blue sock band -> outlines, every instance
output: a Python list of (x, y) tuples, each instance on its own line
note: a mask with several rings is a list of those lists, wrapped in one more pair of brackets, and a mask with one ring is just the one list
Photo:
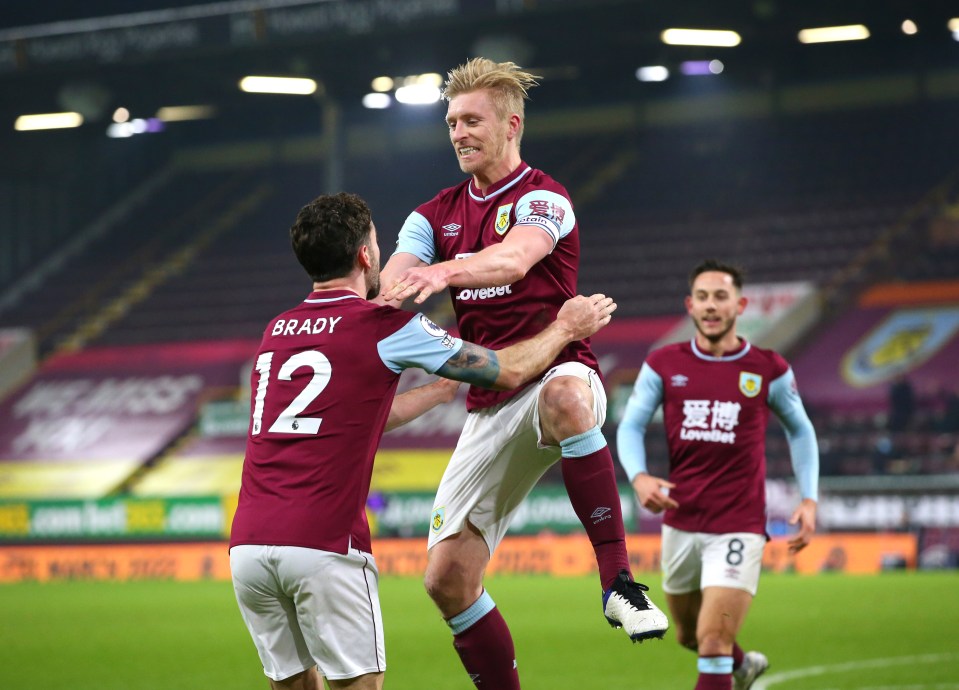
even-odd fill
[(598, 425), (581, 434), (570, 437), (560, 442), (562, 457), (583, 457), (599, 451), (608, 444)]
[(731, 674), (733, 670), (733, 660), (731, 656), (719, 656), (715, 657), (698, 657), (698, 672), (706, 674)]
[(450, 618), (447, 622), (454, 635), (460, 634), (468, 629), (493, 609), (495, 608), (495, 603), (484, 589), (483, 594), (472, 605), (462, 612)]

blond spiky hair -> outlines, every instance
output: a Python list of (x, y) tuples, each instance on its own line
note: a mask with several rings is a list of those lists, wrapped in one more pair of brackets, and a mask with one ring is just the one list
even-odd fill
[[(448, 101), (462, 94), (484, 89), (490, 90), (493, 103), (498, 115), (504, 120), (511, 114), (516, 112), (525, 123), (524, 100), (529, 98), (528, 89), (539, 85), (540, 77), (524, 71), (516, 64), (508, 61), (499, 63), (480, 57), (476, 57), (448, 72), (443, 93), (443, 97)], [(523, 127), (522, 122), (519, 134), (521, 138)]]

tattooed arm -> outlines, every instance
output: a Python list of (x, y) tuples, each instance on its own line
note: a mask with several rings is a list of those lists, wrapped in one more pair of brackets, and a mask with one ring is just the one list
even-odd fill
[(499, 350), (491, 350), (469, 342), (464, 342), (461, 349), (436, 371), (437, 375), (483, 387), (504, 390), (516, 388), (545, 370), (555, 359), (563, 348), (571, 342), (589, 337), (609, 322), (616, 305), (611, 298), (598, 294), (590, 297), (578, 296), (566, 302), (559, 312), (555, 321), (536, 336)]

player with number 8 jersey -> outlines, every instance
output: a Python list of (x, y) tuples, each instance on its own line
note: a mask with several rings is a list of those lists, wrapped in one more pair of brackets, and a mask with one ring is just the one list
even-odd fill
[[(757, 590), (766, 540), (765, 437), (770, 410), (783, 422), (802, 499), (791, 520), (800, 527), (788, 544), (792, 553), (804, 549), (814, 533), (818, 484), (818, 453), (814, 429), (802, 405), (791, 368), (778, 353), (756, 347), (736, 334), (736, 321), (748, 302), (742, 295), (742, 275), (738, 268), (709, 259), (692, 270), (686, 306), (696, 332), (691, 342), (667, 345), (647, 355), (617, 431), (618, 456), (644, 508), (657, 513), (664, 511), (661, 556), (664, 589), (676, 626), (678, 643), (699, 653), (697, 690), (746, 690), (768, 666), (767, 658), (757, 651), (744, 652), (735, 640)], [(669, 480), (649, 474), (644, 447), (646, 427), (661, 404), (669, 451)]]
[(765, 462), (764, 443), (770, 408), (767, 403), (768, 387), (788, 373), (790, 367), (780, 355), (745, 342), (735, 351), (719, 356), (700, 351), (694, 340), (670, 345), (650, 353), (645, 363), (662, 383), (662, 407), (670, 457), (670, 481), (676, 485), (669, 493), (679, 506), (667, 512), (664, 521), (672, 527), (693, 532), (723, 533), (745, 531), (761, 534), (765, 533)]

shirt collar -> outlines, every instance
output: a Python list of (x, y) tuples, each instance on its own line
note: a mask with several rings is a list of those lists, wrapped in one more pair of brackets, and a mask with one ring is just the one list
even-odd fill
[(474, 201), (481, 202), (488, 201), (510, 188), (514, 186), (527, 174), (531, 171), (531, 167), (526, 163), (521, 161), (520, 165), (511, 173), (504, 178), (488, 188), (485, 195), (481, 195), (474, 185), (474, 181), (471, 177), (468, 184), (469, 195)]
[(304, 302), (309, 303), (325, 303), (353, 299), (360, 299), (359, 294), (347, 289), (331, 289), (327, 290), (312, 291), (310, 295)]
[(690, 342), (692, 350), (696, 357), (706, 361), (718, 362), (725, 361), (734, 361), (739, 359), (746, 355), (751, 349), (751, 344), (743, 338), (740, 337), (741, 347), (729, 353), (726, 353), (721, 356), (715, 356), (702, 352), (697, 346), (695, 337), (693, 337)]

